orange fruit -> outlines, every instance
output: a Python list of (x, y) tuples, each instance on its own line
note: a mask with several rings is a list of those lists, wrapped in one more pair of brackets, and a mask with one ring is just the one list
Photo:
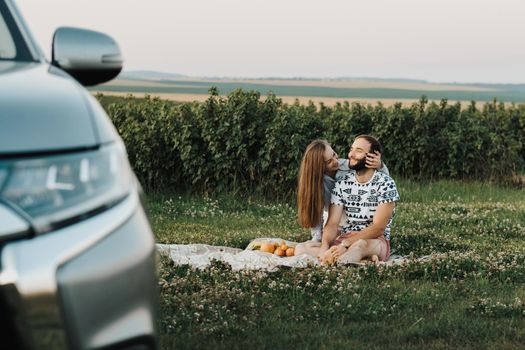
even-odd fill
[(263, 243), (261, 246), (260, 251), (270, 253), (274, 253), (275, 247), (273, 243)]
[(291, 247), (287, 249), (286, 252), (286, 256), (291, 257), (289, 256), (294, 256), (294, 254), (295, 252), (293, 247)]
[(284, 243), (282, 243), (280, 247), (283, 251), (286, 251), (289, 247)]
[(285, 256), (285, 251), (283, 250), (279, 247), (275, 249), (274, 254), (283, 257), (281, 256)]

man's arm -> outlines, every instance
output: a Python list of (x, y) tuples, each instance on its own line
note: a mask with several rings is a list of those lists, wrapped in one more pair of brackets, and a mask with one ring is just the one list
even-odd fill
[(390, 202), (388, 203), (382, 203), (378, 206), (372, 222), (369, 226), (358, 232), (350, 237), (345, 239), (341, 244), (348, 247), (360, 239), (374, 239), (379, 237), (384, 234), (384, 232), (389, 221), (392, 216), (395, 206), (395, 202)]

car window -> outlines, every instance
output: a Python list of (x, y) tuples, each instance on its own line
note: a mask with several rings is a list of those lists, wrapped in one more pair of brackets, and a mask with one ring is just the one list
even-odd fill
[(6, 4), (3, 0), (0, 0), (0, 60), (30, 61), (34, 60), (22, 35), (15, 21)]
[(13, 39), (3, 18), (4, 17), (0, 17), (0, 59), (14, 59), (16, 56), (16, 48)]

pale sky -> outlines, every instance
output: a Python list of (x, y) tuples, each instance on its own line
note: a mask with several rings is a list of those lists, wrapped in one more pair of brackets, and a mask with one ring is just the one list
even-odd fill
[(17, 3), (40, 45), (49, 58), (53, 31), (60, 26), (75, 26), (106, 32), (117, 40), (125, 58), (125, 70), (154, 70), (194, 76), (240, 77), (368, 77), (421, 79), (436, 82), (525, 83), (525, 1), (521, 0), (282, 0), (143, 0), (18, 0)]

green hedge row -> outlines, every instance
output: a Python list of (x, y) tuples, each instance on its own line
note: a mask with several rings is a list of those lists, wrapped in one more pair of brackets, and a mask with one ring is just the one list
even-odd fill
[(172, 187), (190, 189), (194, 191), (235, 191), (240, 193), (257, 192), (276, 196), (293, 194), (300, 161), (307, 144), (317, 138), (326, 138), (343, 158), (355, 135), (366, 133), (377, 136), (385, 147), (383, 156), (393, 176), (420, 179), (448, 178), (504, 181), (525, 168), (525, 104), (506, 106), (496, 101), (484, 104), (480, 109), (473, 102), (467, 108), (442, 100), (439, 104), (431, 103), (424, 97), (410, 107), (403, 107), (400, 103), (390, 107), (343, 103), (330, 107), (313, 105), (285, 104), (272, 93), (263, 100), (258, 92), (237, 90), (222, 99), (216, 89), (211, 89), (209, 98), (204, 103), (176, 103), (148, 97), (139, 102), (131, 97), (116, 100), (105, 106), (108, 113), (126, 144), (132, 166), (146, 188), (164, 189)]

